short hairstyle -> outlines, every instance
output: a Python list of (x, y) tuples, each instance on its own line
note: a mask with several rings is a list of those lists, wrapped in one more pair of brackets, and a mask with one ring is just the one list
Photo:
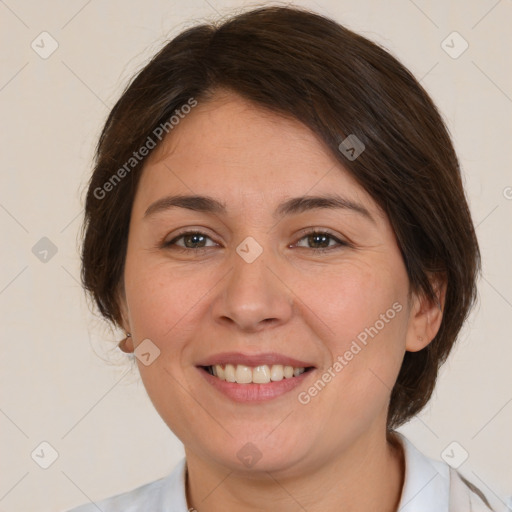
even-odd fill
[[(82, 283), (104, 317), (115, 325), (121, 326), (120, 297), (132, 205), (145, 160), (137, 152), (164, 126), (169, 127), (169, 119), (192, 98), (199, 102), (210, 100), (217, 89), (232, 91), (265, 109), (297, 119), (312, 130), (326, 145), (335, 157), (386, 213), (394, 231), (408, 275), (411, 290), (433, 301), (438, 301), (432, 281), (441, 275), (447, 286), (441, 327), (432, 342), (419, 352), (406, 352), (389, 404), (387, 426), (390, 431), (402, 424), (421, 410), (431, 397), (440, 366), (445, 361), (476, 298), (476, 279), (480, 270), (479, 247), (463, 187), (459, 165), (447, 128), (430, 97), (409, 71), (383, 48), (330, 19), (302, 8), (271, 6), (248, 11), (217, 23), (205, 23), (185, 30), (165, 45), (133, 79), (111, 111), (98, 141), (94, 170), (87, 190), (82, 247)], [(340, 144), (350, 134), (365, 145), (365, 151), (354, 160), (339, 150)]]

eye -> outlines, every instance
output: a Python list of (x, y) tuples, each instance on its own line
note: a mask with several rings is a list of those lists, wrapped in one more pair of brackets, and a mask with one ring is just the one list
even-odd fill
[[(309, 244), (316, 246), (320, 245), (320, 247), (304, 247), (310, 249), (316, 252), (321, 252), (328, 251), (349, 245), (348, 243), (341, 240), (336, 237), (328, 232), (320, 231), (311, 231), (302, 237), (299, 241), (304, 240)], [(336, 242), (332, 245), (330, 245), (331, 240), (332, 241)], [(301, 247), (298, 242), (297, 241), (297, 246)]]
[[(191, 231), (182, 233), (168, 242), (164, 242), (163, 247), (170, 248), (168, 247), (174, 246), (180, 250), (186, 251), (193, 250), (198, 250), (205, 249), (212, 246), (205, 246), (206, 240), (211, 240), (211, 238), (205, 234), (201, 232), (197, 231)], [(183, 239), (183, 244), (178, 244), (177, 242)], [(215, 242), (213, 246), (217, 245)]]
[[(171, 248), (186, 252), (190, 251), (199, 252), (205, 251), (210, 247), (218, 246), (208, 235), (199, 231), (188, 231), (180, 234), (171, 240), (162, 244), (163, 248)], [(305, 234), (296, 245), (300, 247), (313, 250), (315, 252), (322, 252), (332, 250), (349, 245), (348, 243), (341, 240), (328, 232), (316, 230)], [(312, 247), (302, 246), (298, 243), (305, 239), (307, 244), (314, 246)], [(213, 241), (213, 245), (206, 245), (207, 240)]]

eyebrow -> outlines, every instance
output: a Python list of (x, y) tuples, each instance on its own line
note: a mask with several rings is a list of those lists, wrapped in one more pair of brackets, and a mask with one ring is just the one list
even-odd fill
[[(365, 217), (369, 220), (375, 223), (374, 219), (366, 208), (360, 204), (336, 194), (326, 194), (324, 195), (311, 195), (292, 198), (285, 201), (279, 205), (273, 215), (275, 218), (302, 213), (306, 211), (317, 209), (340, 209), (353, 211)], [(157, 200), (148, 207), (144, 214), (144, 218), (176, 207), (204, 213), (210, 213), (222, 215), (227, 213), (227, 209), (225, 204), (209, 196), (195, 195), (170, 195)]]

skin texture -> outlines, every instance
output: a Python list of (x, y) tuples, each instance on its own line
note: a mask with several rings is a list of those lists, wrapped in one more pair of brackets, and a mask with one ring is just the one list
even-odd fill
[[(410, 293), (407, 273), (389, 221), (374, 201), (343, 168), (318, 138), (300, 122), (267, 111), (225, 90), (208, 102), (199, 104), (147, 159), (133, 206), (121, 300), (125, 329), (132, 334), (125, 349), (132, 352), (147, 337), (160, 349), (160, 355), (149, 367), (138, 361), (141, 378), (158, 413), (184, 444), (188, 466), (187, 503), (201, 512), (224, 510), (250, 511), (269, 510), (270, 505), (284, 511), (330, 511), (397, 510), (404, 474), (402, 453), (386, 440), (386, 414), (390, 394), (406, 350), (420, 350), (434, 338), (441, 321), (441, 312), (427, 300)], [(204, 358), (226, 350), (254, 354), (273, 351), (313, 363), (316, 368), (297, 389), (265, 403), (235, 403), (208, 384), (196, 366)], [(308, 388), (349, 349), (357, 335), (374, 324), (396, 302), (403, 307), (306, 406), (296, 396)], [(272, 214), (281, 202), (295, 196), (335, 193), (365, 207), (373, 219), (348, 209), (315, 209), (277, 219)], [(213, 214), (174, 208), (144, 218), (144, 211), (159, 198), (176, 193), (207, 195), (226, 203), (227, 214)], [(264, 251), (253, 263), (247, 263), (235, 250), (247, 236), (253, 237)], [(250, 469), (242, 464), (236, 454), (248, 441), (256, 446), (262, 458)], [(161, 247), (188, 229), (203, 232), (209, 239), (177, 239), (174, 246)], [(339, 245), (334, 238), (307, 240), (306, 227), (327, 233), (349, 245)], [(188, 247), (207, 247), (180, 252), (188, 241)], [(328, 245), (330, 251), (317, 250)]]

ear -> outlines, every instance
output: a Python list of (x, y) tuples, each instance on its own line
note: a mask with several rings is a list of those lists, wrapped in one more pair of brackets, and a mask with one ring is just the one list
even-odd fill
[(129, 312), (124, 291), (124, 286), (121, 285), (120, 289), (117, 294), (117, 298), (121, 317), (118, 323), (127, 335), (118, 345), (121, 350), (126, 353), (133, 353), (135, 349), (133, 342), (133, 338), (130, 333), (131, 333), (131, 329), (129, 319)]
[(410, 322), (408, 328), (406, 339), (406, 350), (410, 352), (416, 352), (426, 347), (434, 338), (437, 334), (441, 325), (445, 301), (446, 291), (446, 280), (443, 275), (438, 274), (431, 279), (432, 286), (436, 297), (432, 300), (423, 293), (413, 294), (412, 301), (412, 306), (410, 314)]

